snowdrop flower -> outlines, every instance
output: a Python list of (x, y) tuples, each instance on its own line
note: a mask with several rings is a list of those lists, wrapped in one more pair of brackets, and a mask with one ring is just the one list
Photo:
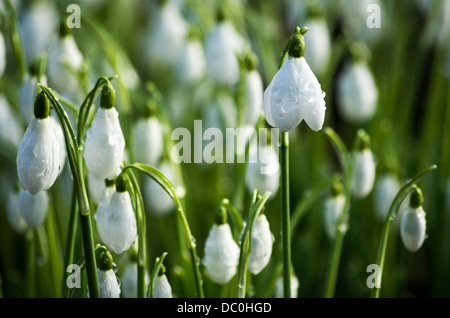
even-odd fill
[(48, 205), (48, 201), (49, 201), (47, 192), (42, 191), (34, 195), (32, 195), (28, 192), (20, 188), (18, 198), (18, 206), (20, 214), (23, 219), (27, 225), (31, 228), (37, 228), (43, 225), (47, 214)]
[[(175, 209), (175, 205), (172, 198), (166, 192), (157, 182), (150, 178), (144, 178), (144, 199), (147, 206), (147, 211), (152, 215), (158, 216), (162, 216), (166, 215), (170, 213)], [(176, 185), (175, 178), (175, 172), (170, 162), (166, 161), (163, 161), (158, 168), (170, 181)]]
[(375, 217), (381, 222), (385, 222), (391, 205), (400, 187), (399, 181), (396, 175), (392, 173), (385, 173), (377, 178), (374, 189), (374, 203)]
[(422, 193), (420, 189), (416, 187), (410, 195), (410, 200), (408, 208), (404, 212), (401, 218), (400, 231), (401, 237), (403, 242), (405, 246), (409, 251), (413, 252), (417, 251), (421, 247), (423, 243), (426, 238), (426, 224), (425, 213), (422, 207), (423, 198)]
[(249, 162), (246, 171), (246, 186), (248, 191), (253, 192), (256, 188), (260, 193), (271, 192), (270, 199), (274, 198), (279, 188), (279, 179), (280, 171), (278, 155), (274, 148), (270, 145), (256, 145), (256, 143), (252, 143), (249, 153)]
[(14, 115), (12, 111), (9, 103), (4, 95), (0, 93), (0, 139), (4, 142), (6, 142), (11, 145), (15, 147), (19, 145), (23, 131), (18, 121)]
[(114, 180), (107, 180), (109, 179), (102, 180), (96, 179), (92, 174), (88, 174), (87, 181), (89, 194), (91, 199), (98, 205), (102, 200), (108, 202), (110, 197), (111, 197), (115, 190), (114, 185)]
[(155, 281), (154, 298), (173, 298), (172, 293), (172, 289), (165, 274), (165, 268), (166, 267), (162, 266), (159, 273), (156, 278)]
[(116, 190), (112, 195), (110, 199), (105, 202), (99, 203), (95, 217), (97, 224), (97, 229), (101, 240), (109, 249), (117, 254), (121, 254), (129, 249), (135, 241), (137, 237), (137, 233), (136, 220), (132, 205), (130, 196), (126, 189), (126, 184), (122, 177), (118, 177), (116, 180)]
[(60, 170), (61, 162), (60, 145), (53, 126), (51, 118), (49, 117), (50, 109), (50, 104), (45, 94), (42, 92), (37, 95), (35, 103), (35, 116), (31, 121), (19, 146), (17, 158), (17, 165), (18, 175), (21, 186), (31, 194), (35, 194), (48, 189), (52, 186), (56, 179)]
[(158, 119), (154, 116), (150, 116), (145, 118), (140, 118), (134, 126), (133, 124), (132, 141), (132, 149), (134, 154), (133, 157), (136, 162), (152, 165), (156, 165), (158, 163), (163, 152), (163, 129)]
[(0, 77), (2, 76), (6, 67), (6, 53), (5, 40), (0, 30)]
[(257, 62), (255, 54), (248, 54), (246, 57), (246, 64), (247, 70), (245, 74), (245, 107), (242, 121), (243, 125), (251, 127), (255, 127), (262, 113), (263, 95), (263, 85), (261, 77), (256, 67)]
[(372, 190), (375, 181), (376, 173), (376, 165), (374, 156), (372, 152), (369, 147), (370, 142), (369, 137), (366, 133), (361, 130), (358, 134), (361, 138), (359, 147), (354, 154), (354, 167), (352, 179), (352, 193), (356, 198), (361, 199), (367, 196)]
[(325, 94), (322, 90), (320, 84), (303, 56), (305, 48), (303, 35), (308, 30), (297, 28), (296, 32), (289, 41), (288, 54), (289, 55), (265, 91), (263, 109), (267, 121), (271, 126), (279, 128), (283, 132), (287, 132), (298, 126), (303, 119), (314, 131), (320, 130), (323, 126), (325, 115), (325, 102), (324, 98)]
[(96, 250), (97, 262), (98, 269), (97, 269), (100, 294), (101, 298), (120, 298), (121, 289), (117, 278), (115, 273), (113, 269), (113, 260), (111, 254), (105, 247), (101, 247)]
[[(137, 292), (138, 284), (137, 279), (138, 271), (138, 267), (136, 262), (132, 262), (127, 264), (123, 273), (120, 277), (121, 277), (121, 293), (122, 297), (127, 298), (137, 298)], [(149, 276), (147, 272), (145, 274), (145, 286), (149, 285)]]
[(170, 66), (175, 64), (183, 47), (185, 41), (187, 25), (177, 6), (173, 1), (166, 1), (159, 9), (151, 25), (150, 37), (150, 41), (147, 48), (149, 55), (150, 62), (155, 65)]
[(251, 237), (251, 250), (249, 256), (248, 268), (251, 273), (255, 275), (259, 274), (266, 266), (270, 259), (272, 252), (272, 246), (274, 241), (274, 237), (270, 230), (270, 226), (268, 220), (264, 214), (260, 214), (255, 220), (252, 230)]
[(51, 86), (61, 93), (72, 94), (76, 93), (80, 87), (78, 78), (76, 73), (81, 69), (83, 61), (82, 55), (78, 48), (74, 38), (66, 24), (65, 18), (60, 23), (60, 33), (58, 38), (52, 44), (49, 51), (47, 66), (48, 75), (48, 79)]
[(115, 96), (115, 90), (109, 82), (102, 89), (100, 106), (92, 123), (86, 134), (84, 156), (87, 168), (94, 177), (101, 180), (106, 179), (113, 179), (121, 166), (124, 154), (125, 142), (118, 117), (118, 111), (114, 108)]
[(327, 68), (329, 63), (331, 48), (331, 41), (329, 32), (327, 24), (325, 20), (321, 17), (316, 17), (311, 19), (306, 23), (304, 24), (308, 26), (308, 32), (304, 36), (306, 42), (308, 42), (308, 46), (305, 51), (305, 58), (308, 62), (312, 70), (317, 74), (322, 75)]
[(19, 205), (18, 193), (14, 191), (11, 191), (8, 196), (7, 201), (6, 209), (7, 213), (7, 218), (12, 229), (18, 234), (22, 234), (26, 231), (28, 227), (27, 224), (20, 214)]
[(207, 71), (213, 80), (219, 84), (228, 85), (233, 85), (239, 80), (239, 65), (237, 55), (238, 54), (242, 53), (245, 43), (241, 36), (236, 31), (230, 22), (223, 20), (218, 22), (208, 34), (205, 41), (205, 53), (207, 64)]
[[(324, 224), (324, 228), (327, 235), (329, 239), (334, 240), (336, 233), (338, 229), (337, 226), (339, 222), (343, 212), (345, 203), (345, 197), (343, 193), (342, 184), (336, 182), (332, 188), (330, 197), (328, 197), (324, 203), (323, 216)], [(339, 231), (344, 232), (347, 230), (347, 225), (348, 224), (344, 223), (344, 227), (339, 229)]]
[[(295, 274), (291, 272), (291, 298), (297, 298), (299, 285), (299, 281)], [(275, 293), (275, 298), (282, 298), (284, 297), (283, 284), (283, 278), (279, 277), (276, 282)]]
[(341, 116), (347, 121), (356, 124), (361, 124), (370, 120), (375, 114), (377, 106), (378, 91), (372, 74), (367, 64), (361, 61), (355, 61), (347, 64), (339, 77), (337, 84), (338, 98), (338, 110)]
[(233, 239), (230, 227), (226, 219), (226, 214), (222, 209), (217, 216), (214, 224), (211, 228), (205, 243), (203, 264), (209, 277), (217, 284), (226, 284), (236, 273), (239, 256), (239, 247)]
[(203, 47), (200, 41), (196, 39), (190, 39), (186, 41), (186, 42), (182, 50), (182, 54), (180, 54), (176, 65), (176, 70), (177, 78), (181, 83), (190, 84), (197, 82), (202, 79), (206, 72), (206, 59)]
[(59, 174), (61, 174), (62, 170), (63, 170), (67, 155), (66, 151), (65, 140), (63, 132), (58, 120), (55, 116), (51, 116), (50, 118), (57, 141), (60, 147), (59, 154), (60, 160), (59, 170)]

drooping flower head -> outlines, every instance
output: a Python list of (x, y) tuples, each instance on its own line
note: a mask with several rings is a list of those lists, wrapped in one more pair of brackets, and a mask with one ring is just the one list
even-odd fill
[(97, 270), (98, 278), (100, 293), (101, 298), (120, 298), (121, 291), (113, 266), (113, 260), (112, 256), (108, 250), (104, 246), (100, 246), (96, 251), (97, 264), (98, 268)]
[(35, 115), (31, 121), (19, 146), (17, 158), (17, 168), (19, 180), (22, 188), (33, 194), (49, 189), (55, 181), (62, 165), (61, 161), (60, 145), (57, 137), (55, 133), (54, 124), (49, 116), (50, 112), (50, 102), (42, 91), (36, 97), (34, 111)]
[(374, 156), (370, 148), (370, 139), (369, 135), (362, 130), (358, 130), (358, 142), (359, 144), (354, 154), (354, 164), (352, 180), (352, 193), (354, 197), (360, 199), (365, 197), (372, 191), (375, 180), (376, 174), (376, 164)]
[(335, 182), (332, 187), (331, 194), (324, 203), (323, 216), (324, 228), (327, 235), (329, 239), (334, 240), (337, 230), (345, 232), (347, 228), (347, 224), (345, 222), (343, 228), (338, 229), (338, 224), (343, 212), (344, 214), (345, 197), (343, 191), (342, 184), (339, 182)]
[(279, 128), (283, 132), (287, 132), (297, 127), (304, 119), (310, 128), (316, 131), (320, 130), (323, 126), (325, 115), (325, 94), (322, 90), (320, 84), (303, 56), (305, 49), (305, 42), (303, 36), (307, 31), (305, 28), (301, 29), (297, 27), (295, 34), (290, 39), (287, 46), (287, 58), (265, 91), (263, 109), (267, 121), (271, 126)]
[(27, 225), (31, 228), (37, 228), (43, 225), (44, 222), (47, 215), (49, 197), (46, 191), (37, 192), (39, 193), (33, 195), (26, 191), (20, 188), (18, 198), (18, 207), (20, 215)]
[(274, 237), (271, 231), (269, 223), (265, 214), (260, 214), (255, 220), (252, 230), (251, 235), (251, 250), (249, 255), (248, 268), (251, 273), (255, 275), (259, 274), (267, 265), (271, 257), (272, 253), (272, 246), (274, 241)]
[(173, 298), (172, 293), (172, 289), (170, 284), (165, 273), (166, 272), (165, 267), (161, 264), (161, 268), (155, 280), (154, 298)]
[(423, 244), (426, 237), (426, 222), (425, 213), (422, 206), (423, 199), (422, 191), (416, 186), (410, 194), (410, 199), (408, 208), (404, 211), (401, 218), (400, 231), (401, 237), (403, 242), (405, 246), (409, 251), (414, 252), (418, 250)]

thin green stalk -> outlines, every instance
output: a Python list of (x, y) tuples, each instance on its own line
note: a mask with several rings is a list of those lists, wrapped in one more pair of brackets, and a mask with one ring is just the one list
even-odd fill
[(26, 294), (29, 299), (35, 297), (35, 269), (36, 259), (35, 244), (34, 229), (30, 229), (26, 235), (26, 254), (27, 256), (26, 260), (27, 286)]
[(160, 256), (162, 257), (157, 257), (155, 261), (155, 265), (151, 274), (150, 281), (147, 291), (147, 298), (154, 298), (154, 294), (156, 279), (158, 274), (160, 270), (165, 257), (166, 257), (167, 253), (165, 252)]
[(64, 257), (64, 266), (62, 284), (63, 291), (65, 290), (66, 284), (67, 274), (65, 271), (68, 265), (73, 263), (75, 252), (75, 247), (77, 232), (78, 225), (78, 221), (77, 212), (78, 214), (77, 205), (77, 201), (76, 199), (75, 186), (72, 190), (72, 195), (69, 222), (68, 230), (66, 238), (65, 252)]
[(290, 298), (291, 296), (290, 278), (291, 272), (291, 252), (290, 243), (291, 239), (290, 230), (290, 226), (289, 181), (289, 132), (281, 132), (280, 137), (280, 154), (281, 176), (281, 183), (280, 187), (281, 193), (281, 202), (282, 224), (282, 239), (283, 261), (283, 282), (284, 298)]
[(389, 211), (388, 216), (384, 225), (382, 234), (379, 245), (376, 264), (380, 267), (376, 278), (378, 287), (372, 289), (371, 296), (373, 298), (378, 298), (380, 293), (382, 277), (384, 267), (385, 257), (389, 235), (393, 223), (397, 215), (399, 209), (402, 203), (407, 196), (411, 191), (414, 185), (420, 181), (424, 176), (438, 167), (436, 165), (432, 165), (421, 172), (405, 183), (403, 187), (399, 190), (390, 207)]
[[(52, 278), (53, 288), (53, 296), (58, 297), (61, 292), (59, 282), (59, 278), (61, 275), (62, 270), (61, 257), (59, 253), (58, 242), (59, 241), (56, 237), (54, 222), (56, 208), (50, 208), (46, 220), (46, 228), (49, 245), (49, 263), (50, 275)], [(53, 196), (55, 193), (53, 190), (52, 192)]]

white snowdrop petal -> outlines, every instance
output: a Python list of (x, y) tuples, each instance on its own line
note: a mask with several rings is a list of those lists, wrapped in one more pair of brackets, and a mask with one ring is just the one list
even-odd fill
[[(291, 298), (297, 298), (298, 294), (299, 282), (298, 278), (295, 275), (291, 275)], [(275, 298), (284, 298), (283, 279), (282, 277), (279, 277), (276, 282), (275, 294)]]
[(353, 175), (352, 180), (352, 193), (355, 197), (360, 199), (366, 197), (372, 190), (375, 181), (376, 171), (375, 161), (372, 153), (370, 149), (365, 149), (356, 153)]
[(44, 119), (39, 119), (33, 118), (29, 125), (19, 146), (17, 160), (17, 167), (19, 180), (22, 188), (33, 194), (49, 189), (53, 184), (58, 176), (60, 164), (60, 147), (51, 122), (51, 119), (48, 117)]
[(163, 134), (161, 125), (156, 117), (148, 117), (150, 118), (141, 119), (133, 126), (132, 143), (132, 147), (134, 154), (134, 161), (151, 165), (156, 165), (161, 157), (163, 150)]
[(7, 142), (14, 147), (18, 146), (23, 135), (23, 131), (18, 121), (14, 115), (12, 111), (9, 103), (4, 95), (0, 93), (0, 138), (3, 142)]
[(204, 54), (204, 50), (201, 43), (196, 40), (189, 40), (186, 44), (179, 57), (176, 68), (177, 76), (177, 80), (183, 83), (190, 83), (195, 82), (199, 80), (205, 75), (206, 69), (206, 58)]
[(124, 154), (125, 142), (118, 118), (118, 113), (115, 108), (107, 109), (100, 107), (98, 110), (91, 126), (87, 131), (85, 145), (84, 156), (88, 170), (98, 179), (112, 179), (120, 168)]
[(6, 207), (7, 217), (9, 223), (11, 227), (15, 232), (19, 234), (23, 234), (27, 228), (27, 224), (23, 218), (22, 217), (19, 210), (18, 193), (14, 192), (10, 192), (7, 199), (7, 203)]
[(257, 217), (254, 224), (252, 229), (251, 240), (251, 251), (250, 251), (248, 267), (249, 271), (255, 275), (259, 273), (265, 268), (269, 261), (272, 253), (272, 246), (274, 241), (274, 237), (270, 230), (269, 222), (264, 214)]
[(109, 270), (105, 271), (98, 269), (98, 271), (97, 269), (99, 285), (100, 293), (101, 298), (120, 298), (120, 296), (121, 290), (119, 285), (115, 274), (113, 270)]
[(34, 100), (36, 92), (37, 76), (27, 76), (22, 85), (20, 91), (19, 100), (21, 115), (24, 122), (28, 124), (34, 116)]
[(263, 98), (263, 86), (261, 76), (257, 70), (252, 70), (247, 74), (246, 81), (246, 101), (243, 119), (243, 124), (254, 128), (262, 112)]
[(23, 219), (29, 227), (33, 228), (37, 228), (43, 225), (45, 219), (47, 214), (48, 205), (48, 201), (49, 201), (47, 192), (43, 191), (40, 192), (35, 195), (32, 195), (26, 191), (20, 189), (18, 197), (18, 206), (20, 214)]
[(154, 298), (172, 298), (172, 290), (166, 275), (158, 276), (160, 275), (158, 275), (155, 280)]
[(204, 253), (203, 264), (205, 267), (208, 275), (216, 284), (226, 284), (236, 273), (239, 255), (239, 247), (233, 239), (230, 227), (228, 223), (220, 225), (214, 224), (210, 231), (206, 240)]
[(131, 202), (130, 196), (128, 192), (114, 192), (109, 201), (99, 204), (95, 217), (97, 224), (98, 233), (102, 242), (111, 250), (117, 254), (121, 254), (130, 248), (135, 241), (137, 236), (137, 232), (136, 221)]
[(382, 222), (386, 221), (387, 215), (389, 211), (391, 205), (400, 187), (399, 181), (395, 175), (391, 173), (387, 173), (379, 177), (378, 177), (374, 187), (374, 205), (375, 215), (378, 220)]
[(319, 18), (315, 18), (306, 22), (305, 24), (308, 28), (308, 32), (304, 35), (305, 43), (306, 43), (304, 56), (313, 71), (321, 74), (325, 71), (328, 65), (330, 54), (331, 41), (327, 25), (324, 19)]
[(59, 148), (59, 153), (60, 161), (59, 170), (58, 174), (60, 174), (64, 168), (65, 162), (67, 155), (66, 151), (65, 140), (63, 132), (58, 120), (57, 120), (55, 116), (51, 116), (50, 118), (52, 123), (54, 132), (58, 143), (60, 147)]
[[(345, 203), (345, 196), (342, 194), (338, 194), (340, 195), (333, 196), (327, 199), (324, 203), (324, 208), (323, 212), (324, 220), (324, 225), (325, 231), (327, 235), (330, 239), (334, 239), (336, 235), (337, 225), (339, 221), (342, 214)], [(346, 228), (340, 230), (346, 231)]]
[(378, 91), (374, 79), (370, 70), (366, 64), (362, 62), (354, 62), (345, 67), (337, 83), (338, 110), (343, 118), (348, 121), (357, 124), (361, 124), (366, 122), (372, 118), (376, 111), (377, 105)]
[(424, 241), (426, 237), (426, 224), (425, 213), (422, 207), (416, 208), (408, 207), (404, 212), (402, 216), (400, 227), (400, 232), (402, 240), (405, 246), (409, 251), (414, 252), (418, 250), (422, 246)]

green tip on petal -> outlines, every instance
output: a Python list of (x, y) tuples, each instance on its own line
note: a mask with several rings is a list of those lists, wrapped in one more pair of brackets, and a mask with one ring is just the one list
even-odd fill
[(423, 196), (422, 192), (420, 188), (416, 186), (414, 186), (413, 190), (410, 195), (410, 201), (409, 203), (410, 207), (415, 209), (421, 207), (423, 203)]
[(46, 96), (44, 92), (40, 91), (36, 96), (34, 106), (34, 114), (37, 119), (44, 119), (48, 117), (50, 113), (50, 102)]
[(224, 207), (220, 207), (216, 213), (215, 218), (215, 224), (218, 225), (222, 225), (227, 223), (227, 215), (226, 210)]
[(370, 137), (365, 130), (361, 129), (359, 129), (357, 133), (356, 148), (356, 149), (361, 151), (366, 149), (370, 149)]
[(100, 270), (107, 271), (112, 269), (113, 265), (113, 259), (111, 253), (104, 246), (100, 246), (96, 251), (97, 265)]
[(308, 30), (309, 29), (305, 27), (300, 29), (297, 25), (294, 35), (290, 38), (288, 46), (288, 54), (290, 57), (299, 58), (303, 57), (305, 50), (305, 41), (303, 36)]
[(109, 81), (103, 86), (101, 93), (101, 98), (100, 105), (102, 108), (109, 109), (113, 108), (115, 104), (115, 90)]
[(125, 178), (121, 173), (116, 179), (115, 184), (117, 193), (118, 192), (126, 192), (127, 190), (127, 188)]
[(162, 277), (161, 276), (165, 275), (166, 271), (166, 269), (164, 265), (162, 264), (161, 263), (160, 269), (158, 275), (158, 276)]

